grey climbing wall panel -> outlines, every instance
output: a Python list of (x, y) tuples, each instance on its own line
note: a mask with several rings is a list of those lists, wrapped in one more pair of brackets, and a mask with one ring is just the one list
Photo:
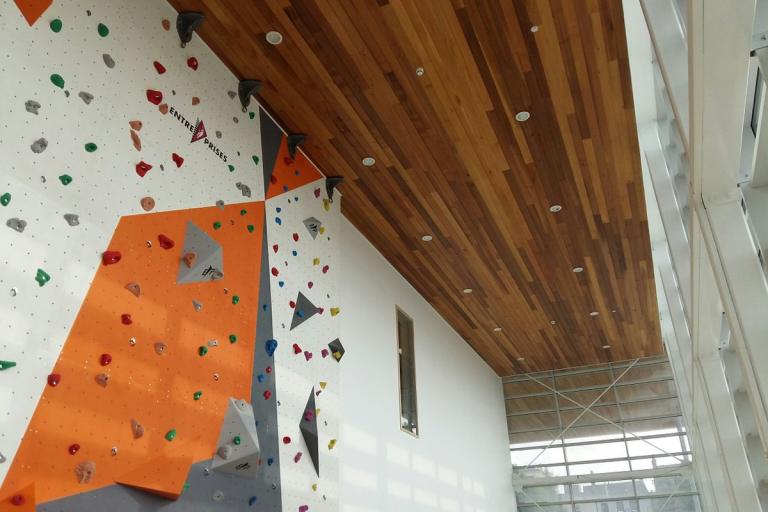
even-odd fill
[(268, 189), (273, 170), (277, 159), (283, 134), (282, 130), (261, 107), (259, 111), (261, 127), (262, 164), (264, 175), (264, 191)]
[(216, 271), (223, 272), (223, 251), (221, 246), (200, 228), (191, 222), (187, 222), (182, 255), (191, 253), (196, 255), (191, 267), (183, 261), (179, 261), (179, 267), (177, 279), (177, 283), (181, 284), (210, 281), (214, 278)]

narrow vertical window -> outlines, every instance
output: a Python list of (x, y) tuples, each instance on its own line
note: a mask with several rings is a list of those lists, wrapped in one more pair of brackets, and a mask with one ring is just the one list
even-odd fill
[(400, 421), (401, 429), (418, 437), (418, 424), (415, 367), (414, 349), (413, 322), (410, 317), (397, 308), (397, 326), (399, 373), (400, 397)]

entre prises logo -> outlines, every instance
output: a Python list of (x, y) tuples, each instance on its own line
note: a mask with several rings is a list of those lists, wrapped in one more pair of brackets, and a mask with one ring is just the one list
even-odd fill
[(200, 119), (193, 123), (188, 120), (174, 107), (170, 107), (169, 113), (181, 123), (183, 127), (189, 130), (192, 134), (190, 143), (202, 140), (214, 154), (223, 160), (223, 162), (227, 162), (227, 157), (226, 153), (215, 145), (212, 141), (208, 139), (207, 132), (203, 121)]

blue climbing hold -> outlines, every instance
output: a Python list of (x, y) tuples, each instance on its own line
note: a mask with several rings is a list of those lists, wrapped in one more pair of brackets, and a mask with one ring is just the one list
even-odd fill
[(283, 191), (286, 192), (290, 189), (289, 188), (287, 185), (283, 185)]
[(265, 375), (263, 374), (259, 374), (258, 376), (257, 374), (257, 379), (259, 383), (260, 383), (264, 382), (265, 378)]
[(279, 281), (278, 283), (279, 287), (283, 288), (282, 287), (286, 284), (285, 283), (284, 281)]
[(281, 207), (276, 207), (276, 212), (279, 213), (282, 211)]
[(264, 310), (262, 311), (267, 311), (269, 306), (267, 305), (269, 304), (263, 304), (262, 309)]
[(296, 250), (292, 250), (292, 254), (293, 256), (297, 256), (297, 254), (298, 254)]
[(257, 497), (255, 496), (251, 496), (249, 499), (248, 504), (249, 506), (253, 506), (257, 500)]
[(268, 339), (265, 344), (266, 352), (269, 357), (273, 357), (274, 353), (277, 348), (278, 344), (277, 340), (272, 339)]
[(282, 223), (281, 219), (279, 218), (281, 217), (277, 217), (276, 216), (275, 221), (278, 225), (281, 225)]
[(270, 466), (274, 463), (274, 459), (272, 458), (268, 458), (267, 461), (268, 466)]

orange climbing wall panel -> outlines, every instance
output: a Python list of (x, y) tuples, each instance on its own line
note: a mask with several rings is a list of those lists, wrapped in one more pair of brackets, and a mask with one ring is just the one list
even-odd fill
[(274, 167), (271, 180), (266, 193), (266, 198), (268, 199), (297, 188), (314, 181), (323, 178), (323, 176), (301, 151), (297, 151), (295, 159), (292, 163), (285, 163), (288, 156), (287, 139), (283, 136), (281, 142), (280, 147)]
[[(35, 512), (36, 508), (36, 504), (35, 487), (33, 483), (23, 488), (10, 493), (6, 496), (0, 497), (0, 512)], [(20, 505), (15, 505), (12, 501), (13, 497), (17, 495), (23, 497), (23, 503)]]
[(31, 27), (48, 8), (52, 4), (52, 0), (14, 0), (18, 8), (27, 21)]
[[(185, 455), (195, 462), (212, 457), (229, 397), (250, 398), (257, 315), (264, 202), (233, 205), (122, 217), (107, 249), (122, 252), (121, 262), (107, 266), (100, 265), (52, 373), (62, 375), (58, 387), (46, 386), (2, 488), (0, 496), (6, 496), (35, 483), (38, 503), (110, 485), (149, 460), (176, 460)], [(187, 220), (192, 222), (220, 244), (223, 250), (223, 280), (176, 285)], [(151, 484), (161, 491), (177, 488), (179, 479), (178, 468), (168, 468), (166, 483), (160, 473)], [(95, 477), (87, 484), (78, 483), (74, 467), (84, 461), (96, 462)], [(174, 240), (176, 246), (168, 251), (161, 248), (157, 236), (162, 233)], [(133, 439), (131, 419), (135, 419), (146, 429), (142, 438)], [(198, 356), (198, 348), (215, 339), (220, 343), (204, 356)], [(139, 282), (142, 294), (138, 298), (124, 288), (128, 282)], [(94, 377), (103, 372), (111, 376), (107, 387), (99, 386)], [(153, 344), (162, 340), (168, 347), (163, 355), (156, 355)], [(104, 368), (99, 361), (101, 353), (109, 353), (114, 360)], [(171, 429), (177, 430), (176, 440), (169, 442), (163, 437)], [(130, 326), (121, 323), (121, 315), (127, 313), (133, 318)], [(68, 447), (76, 442), (82, 448), (71, 456)], [(191, 303), (194, 299), (203, 305), (198, 313)], [(192, 399), (196, 390), (203, 393), (199, 402)], [(237, 335), (236, 344), (229, 343), (229, 334)], [(221, 222), (221, 229), (212, 228), (215, 221)], [(232, 296), (239, 295), (239, 303), (233, 304)], [(119, 448), (116, 456), (111, 453), (112, 446)], [(134, 347), (129, 342), (131, 337), (137, 338)]]

